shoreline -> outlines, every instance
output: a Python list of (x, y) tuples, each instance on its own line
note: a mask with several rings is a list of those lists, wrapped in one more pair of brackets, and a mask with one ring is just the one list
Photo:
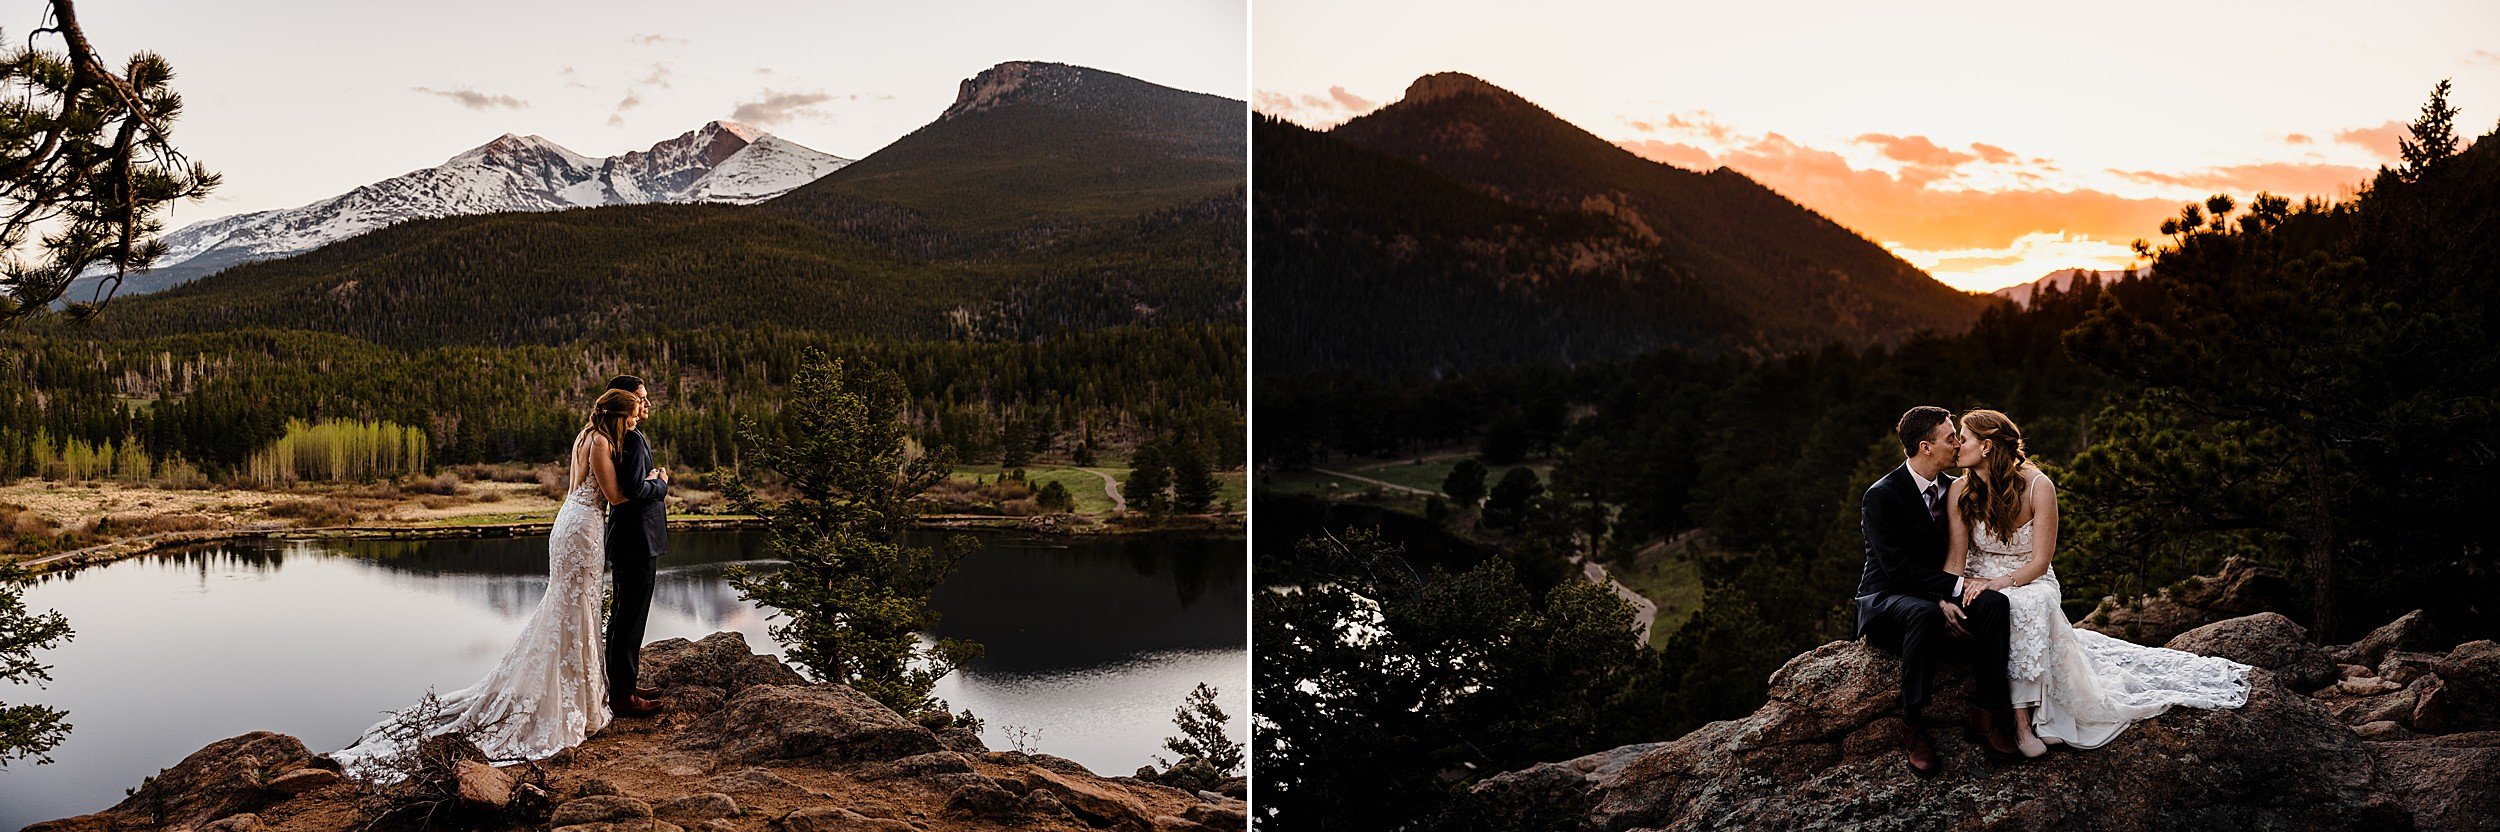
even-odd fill
[[(14, 562), (36, 575), (83, 568), (190, 546), (250, 540), (420, 540), (530, 536), (548, 534), (553, 519), (489, 523), (414, 525), (357, 525), (291, 528), (245, 528), (160, 532)], [(1220, 533), (1245, 531), (1245, 519), (1237, 513), (1219, 518), (1211, 515), (1169, 517), (1154, 526), (1131, 527), (1060, 514), (1023, 517), (996, 515), (924, 515), (912, 525), (919, 530), (996, 531), (1075, 537), (1112, 536), (1180, 532)], [(666, 526), (670, 532), (737, 531), (765, 528), (761, 519), (742, 515), (671, 518)]]

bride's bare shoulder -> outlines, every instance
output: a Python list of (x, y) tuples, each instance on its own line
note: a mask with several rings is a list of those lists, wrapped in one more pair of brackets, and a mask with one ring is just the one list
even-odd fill
[(2040, 487), (2046, 491), (2053, 494), (2055, 490), (2055, 485), (2049, 476), (2042, 470), (2035, 465), (2027, 462), (2023, 464), (2027, 475), (2031, 483)]

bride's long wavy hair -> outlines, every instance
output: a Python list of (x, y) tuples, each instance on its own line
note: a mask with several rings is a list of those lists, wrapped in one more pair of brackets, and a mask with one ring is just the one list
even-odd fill
[[(628, 419), (638, 410), (642, 397), (632, 391), (608, 389), (595, 401), (590, 419), (583, 428), (583, 432), (595, 432), (607, 438), (612, 459), (620, 458), (623, 448), (622, 438), (625, 433)], [(585, 469), (575, 471), (575, 486), (589, 473)]]
[(1958, 504), (1965, 521), (1972, 524), (1975, 535), (1978, 520), (1986, 520), (1991, 530), (2000, 537), (2013, 534), (2016, 520), (2028, 495), (2028, 479), (2020, 473), (2027, 462), (2027, 450), (2018, 427), (2000, 411), (1977, 409), (1961, 415), (1961, 428), (1975, 441), (1989, 444), (1991, 452), (1974, 467), (1974, 475), (1984, 468), (1987, 477), (1971, 476)]

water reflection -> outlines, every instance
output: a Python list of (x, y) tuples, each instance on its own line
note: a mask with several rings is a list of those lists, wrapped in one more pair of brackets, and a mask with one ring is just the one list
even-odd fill
[[(40, 578), (27, 592), (31, 608), (62, 610), (79, 634), (69, 645), (40, 654), (58, 680), (46, 689), (0, 686), (0, 702), (49, 704), (69, 709), (75, 729), (47, 766), (18, 761), (0, 775), (0, 829), (103, 808), (142, 777), (217, 739), (262, 729), (294, 734), (317, 750), (336, 749), (390, 709), (411, 703), (428, 687), (444, 691), (474, 682), (500, 658), (546, 588), (544, 537), (418, 541), (294, 541), (211, 546)], [(1041, 747), (1110, 774), (1127, 773), (1158, 752), (1180, 698), (1200, 680), (1219, 685), (1238, 740), (1247, 727), (1246, 604), (1242, 540), (1174, 537), (1073, 541), (990, 535), (937, 594), (941, 636), (980, 641), (988, 654), (942, 682), (937, 695), (985, 717), (991, 746), (1006, 748), (1008, 726), (1033, 731)], [(721, 574), (731, 564), (768, 568), (757, 533), (673, 535), (655, 591), (650, 640), (741, 631), (756, 648), (779, 652), (767, 635), (770, 612), (741, 601)]]

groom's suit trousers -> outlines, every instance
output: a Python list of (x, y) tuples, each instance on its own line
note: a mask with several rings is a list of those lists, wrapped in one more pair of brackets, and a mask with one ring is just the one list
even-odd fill
[(1938, 602), (1910, 595), (1885, 595), (1874, 601), (1866, 637), (1873, 646), (1898, 653), (1902, 662), (1900, 702), (1906, 719), (1916, 720), (1933, 694), (1935, 669), (1941, 660), (1960, 659), (1970, 662), (1973, 679), (1972, 702), (1979, 707), (2002, 712), (2011, 706), (2007, 672), (2010, 606), (2003, 594), (1988, 590), (1963, 608), (1968, 639), (1951, 635)]
[(639, 654), (644, 639), (655, 582), (656, 560), (648, 557), (636, 557), (623, 562), (612, 562), (613, 592), (607, 632), (605, 661), (611, 702), (621, 702), (632, 695), (638, 684)]

